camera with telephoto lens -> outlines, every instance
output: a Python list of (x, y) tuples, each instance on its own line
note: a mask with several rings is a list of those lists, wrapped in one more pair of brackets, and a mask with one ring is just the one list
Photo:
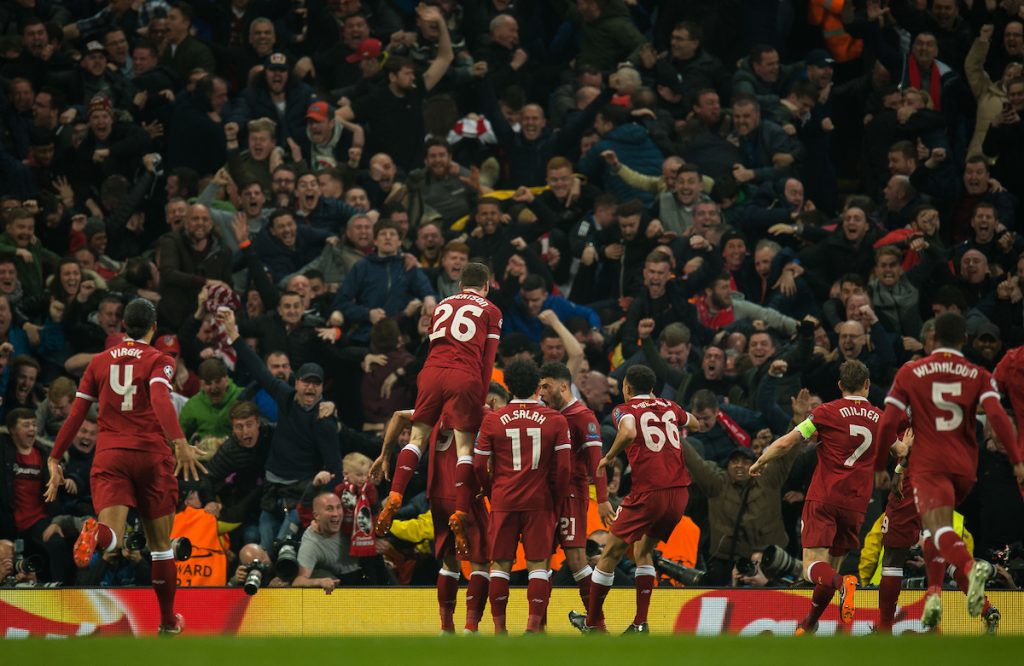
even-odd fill
[(1024, 546), (1019, 541), (996, 549), (990, 549), (987, 553), (987, 560), (994, 565), (992, 572), (988, 580), (989, 583), (1004, 583), (995, 566), (1002, 567), (1008, 571), (1015, 584), (1019, 587), (1024, 584)]
[(751, 559), (741, 557), (736, 560), (734, 565), (737, 572), (740, 576), (752, 577), (757, 574), (758, 564)]
[(653, 553), (653, 561), (655, 569), (660, 573), (686, 586), (699, 586), (706, 572), (699, 569), (687, 567), (675, 561), (664, 558), (661, 551), (655, 550)]
[(147, 544), (145, 534), (138, 522), (127, 524), (124, 534), (123, 541), (124, 548), (131, 550), (144, 550)]
[(297, 560), (297, 554), (300, 544), (300, 540), (297, 536), (293, 535), (285, 539), (275, 540), (272, 547), (276, 550), (275, 568), (278, 574), (281, 578), (289, 580), (293, 579), (297, 576), (299, 568)]
[(246, 573), (245, 581), (243, 585), (243, 589), (246, 594), (250, 596), (255, 595), (258, 591), (262, 584), (263, 575), (270, 570), (270, 565), (258, 559), (254, 559), (250, 563), (243, 565)]
[(766, 577), (770, 579), (777, 579), (795, 583), (802, 577), (803, 567), (802, 562), (777, 545), (770, 545), (763, 551), (760, 566)]
[(15, 556), (13, 566), (13, 574), (16, 575), (20, 574), (25, 575), (35, 573), (41, 570), (44, 562), (42, 557), (38, 555), (25, 555), (24, 550), (24, 541), (20, 539), (15, 541)]

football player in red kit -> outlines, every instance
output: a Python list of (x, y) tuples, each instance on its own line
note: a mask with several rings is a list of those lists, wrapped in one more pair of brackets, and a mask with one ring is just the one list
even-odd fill
[[(880, 430), (883, 441), (894, 436), (901, 422), (909, 417), (915, 432), (915, 448), (911, 480), (915, 503), (928, 536), (923, 545), (929, 588), (922, 616), (922, 625), (937, 627), (942, 615), (941, 586), (947, 565), (951, 564), (960, 572), (966, 585), (968, 614), (976, 618), (986, 610), (985, 585), (993, 569), (990, 563), (972, 558), (963, 541), (952, 527), (953, 509), (963, 501), (975, 484), (978, 459), (976, 435), (976, 414), (979, 406), (983, 408), (995, 437), (1004, 445), (1018, 483), (1024, 484), (1024, 462), (1014, 428), (1001, 404), (996, 382), (986, 370), (966, 360), (960, 350), (966, 339), (966, 322), (960, 314), (948, 312), (936, 317), (935, 324), (936, 349), (929, 356), (906, 364), (898, 371), (888, 396)], [(877, 470), (885, 470), (887, 459), (880, 451), (875, 466)]]
[[(150, 301), (138, 297), (125, 307), (123, 321), (126, 334), (124, 341), (94, 356), (84, 372), (72, 410), (58, 434), (48, 462), (51, 477), (46, 496), (52, 502), (64, 480), (60, 462), (93, 403), (99, 402), (99, 432), (89, 482), (98, 519), (86, 520), (72, 553), (77, 567), (86, 567), (96, 549), (111, 553), (122, 543), (129, 507), (135, 507), (141, 518), (152, 557), (152, 583), (158, 599), (161, 619), (159, 630), (162, 634), (179, 634), (183, 627), (182, 615), (174, 613), (174, 597), (177, 575), (170, 537), (178, 496), (177, 471), (184, 470), (185, 479), (199, 479), (199, 470), (207, 471), (198, 461), (197, 451), (186, 442), (170, 398), (175, 361), (148, 345), (156, 331), (156, 308)], [(173, 456), (167, 440), (174, 444)]]
[(588, 605), (592, 570), (588, 564), (585, 550), (590, 481), (595, 483), (599, 513), (605, 523), (610, 523), (614, 516), (614, 511), (608, 499), (607, 476), (596, 472), (602, 455), (600, 427), (592, 410), (574, 397), (571, 391), (572, 375), (568, 367), (559, 361), (542, 365), (538, 395), (544, 403), (562, 413), (570, 426), (572, 473), (569, 493), (557, 511), (556, 547), (559, 543), (564, 550), (566, 561), (578, 586), (584, 606)]
[(410, 443), (399, 452), (391, 491), (383, 506), (376, 525), (377, 534), (382, 536), (388, 532), (395, 513), (401, 505), (405, 489), (426, 447), (430, 433), (444, 413), (454, 434), (458, 458), (456, 464), (455, 510), (449, 520), (457, 551), (464, 556), (470, 555), (467, 532), (472, 504), (477, 489), (473, 472), (473, 443), (480, 425), (502, 325), (501, 311), (487, 299), (491, 276), (485, 264), (468, 263), (462, 272), (461, 292), (443, 300), (435, 309), (429, 329), (430, 348), (427, 359), (417, 378), (417, 395)]
[(759, 476), (771, 461), (784, 455), (790, 449), (817, 434), (819, 442), (817, 449), (818, 463), (806, 495), (802, 518), (802, 533), (804, 578), (815, 585), (810, 612), (798, 625), (796, 635), (815, 630), (819, 619), (838, 590), (841, 622), (852, 623), (855, 609), (853, 598), (857, 583), (856, 576), (841, 576), (837, 571), (846, 554), (859, 546), (859, 533), (873, 489), (873, 469), (878, 438), (877, 434), (881, 413), (866, 400), (870, 383), (868, 367), (857, 360), (848, 360), (840, 366), (839, 383), (843, 398), (819, 406), (793, 430), (773, 442), (750, 468), (750, 476)]
[(518, 360), (509, 364), (503, 377), (514, 399), (505, 407), (484, 416), (474, 452), (474, 467), (481, 485), (490, 496), (491, 512), (489, 539), (492, 560), (489, 595), (496, 634), (507, 634), (505, 619), (509, 590), (509, 579), (518, 544), (522, 543), (529, 573), (527, 594), (529, 602), (527, 633), (541, 633), (551, 590), (547, 565), (555, 532), (556, 511), (568, 492), (571, 473), (569, 428), (566, 419), (558, 412), (537, 402), (534, 398), (540, 379), (540, 372), (533, 360)]
[(668, 540), (686, 509), (690, 479), (682, 453), (681, 440), (687, 428), (697, 428), (700, 421), (673, 402), (652, 395), (656, 381), (655, 373), (647, 366), (635, 365), (628, 369), (623, 385), (625, 403), (615, 408), (613, 415), (618, 431), (612, 446), (600, 462), (595, 475), (600, 476), (625, 448), (632, 474), (632, 486), (611, 526), (607, 544), (591, 578), (590, 598), (586, 615), (570, 610), (569, 622), (582, 632), (606, 631), (603, 610), (604, 601), (613, 583), (615, 568), (631, 543), (634, 549), (637, 613), (626, 633), (648, 633), (647, 615), (656, 574), (653, 562), (653, 552), (658, 542)]

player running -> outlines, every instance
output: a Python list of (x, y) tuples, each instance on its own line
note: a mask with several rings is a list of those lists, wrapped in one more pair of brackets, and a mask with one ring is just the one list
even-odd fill
[(551, 590), (547, 566), (555, 531), (556, 507), (560, 506), (568, 491), (571, 472), (569, 428), (566, 419), (556, 411), (537, 402), (534, 398), (540, 379), (540, 373), (535, 363), (528, 361), (513, 361), (505, 370), (505, 380), (513, 399), (507, 406), (484, 416), (474, 452), (474, 468), (482, 486), (490, 496), (491, 516), (489, 535), (492, 564), (489, 591), (495, 634), (507, 634), (505, 616), (508, 599), (510, 573), (518, 544), (522, 542), (529, 573), (527, 592), (529, 604), (527, 633), (541, 633)]
[(698, 427), (699, 422), (696, 417), (686, 412), (675, 403), (652, 395), (656, 381), (655, 373), (647, 366), (635, 365), (627, 370), (622, 392), (627, 401), (612, 412), (619, 431), (610, 449), (601, 460), (595, 475), (599, 478), (625, 448), (632, 473), (632, 487), (620, 506), (618, 515), (612, 523), (606, 547), (593, 573), (587, 615), (569, 611), (569, 623), (582, 632), (606, 632), (603, 603), (613, 583), (615, 568), (631, 543), (634, 549), (637, 614), (625, 633), (649, 633), (647, 616), (656, 575), (652, 554), (659, 541), (668, 540), (686, 509), (690, 479), (683, 457), (680, 438), (686, 434), (681, 429)]
[[(184, 479), (199, 478), (199, 470), (206, 471), (183, 435), (169, 394), (176, 367), (173, 359), (148, 345), (156, 331), (156, 309), (150, 301), (138, 297), (125, 307), (123, 320), (126, 336), (122, 342), (94, 356), (83, 375), (71, 412), (58, 434), (48, 461), (50, 480), (46, 493), (47, 502), (54, 500), (63, 482), (61, 460), (93, 402), (99, 402), (99, 433), (90, 478), (94, 507), (98, 512), (98, 519), (87, 519), (74, 546), (74, 562), (79, 568), (87, 567), (94, 551), (113, 552), (122, 542), (129, 508), (135, 506), (141, 518), (152, 557), (152, 582), (160, 607), (159, 634), (179, 634), (185, 625), (182, 616), (173, 610), (177, 574), (170, 537), (178, 496), (177, 472), (184, 470)], [(174, 456), (166, 443), (169, 438), (174, 446)]]
[(872, 492), (874, 453), (878, 439), (876, 435), (881, 414), (867, 399), (870, 382), (868, 368), (860, 361), (850, 360), (841, 364), (838, 385), (844, 397), (819, 406), (793, 430), (775, 441), (750, 468), (750, 476), (759, 476), (771, 461), (782, 456), (793, 447), (817, 434), (819, 442), (817, 449), (818, 463), (807, 492), (802, 517), (803, 566), (805, 579), (815, 585), (809, 613), (797, 626), (796, 635), (815, 631), (820, 618), (838, 590), (841, 622), (852, 624), (855, 608), (854, 601), (857, 579), (853, 575), (842, 576), (837, 571), (846, 554), (859, 546), (859, 533)]
[(587, 518), (589, 497), (589, 480), (593, 480), (596, 490), (599, 513), (606, 526), (614, 517), (614, 511), (608, 499), (606, 474), (596, 472), (601, 458), (602, 445), (599, 425), (592, 410), (574, 397), (571, 391), (572, 375), (568, 367), (561, 362), (550, 362), (541, 367), (538, 395), (545, 404), (559, 411), (568, 421), (572, 447), (571, 451), (572, 471), (569, 492), (556, 512), (557, 526), (557, 544), (561, 545), (585, 607), (589, 604), (592, 569), (588, 564), (585, 551)]
[[(959, 314), (946, 312), (935, 319), (935, 334), (938, 347), (927, 357), (904, 365), (897, 373), (888, 397), (879, 432), (884, 442), (894, 436), (901, 421), (910, 416), (915, 435), (914, 469), (911, 478), (916, 506), (927, 534), (923, 547), (929, 586), (922, 615), (922, 625), (937, 628), (942, 614), (941, 588), (946, 565), (951, 564), (967, 576), (960, 578), (966, 585), (967, 609), (970, 616), (977, 617), (986, 609), (985, 584), (994, 569), (990, 563), (973, 559), (961, 538), (952, 527), (953, 509), (962, 502), (975, 484), (978, 456), (975, 428), (977, 407), (981, 406), (996, 437), (1005, 447), (1018, 483), (1024, 484), (1024, 464), (1014, 428), (1001, 404), (996, 382), (986, 370), (966, 360), (960, 351), (966, 339), (966, 322)], [(875, 466), (877, 470), (884, 470), (887, 460), (880, 450)]]
[(376, 532), (380, 537), (388, 533), (396, 511), (401, 507), (403, 495), (425, 449), (431, 432), (443, 413), (447, 415), (448, 426), (453, 429), (457, 454), (455, 481), (455, 510), (449, 518), (457, 552), (464, 557), (469, 556), (468, 529), (473, 498), (477, 490), (473, 470), (473, 444), (482, 419), (484, 402), (489, 385), (502, 324), (501, 311), (486, 298), (490, 283), (490, 271), (485, 265), (474, 262), (465, 266), (460, 284), (461, 292), (443, 300), (435, 309), (429, 329), (430, 348), (427, 359), (417, 379), (417, 395), (410, 443), (399, 452), (391, 491), (378, 517)]

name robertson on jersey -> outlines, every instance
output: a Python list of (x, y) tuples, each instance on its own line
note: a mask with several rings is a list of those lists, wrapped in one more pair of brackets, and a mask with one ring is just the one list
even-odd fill
[(867, 418), (875, 422), (879, 422), (879, 413), (875, 410), (862, 407), (843, 407), (839, 409), (840, 415), (845, 418), (858, 417), (862, 417)]
[(115, 348), (110, 350), (110, 354), (112, 358), (117, 359), (128, 356), (136, 358), (141, 358), (142, 354), (142, 350), (137, 348), (119, 347), (121, 348)]
[(518, 409), (509, 413), (503, 414), (500, 418), (500, 422), (504, 425), (506, 425), (512, 421), (522, 419), (534, 421), (539, 424), (543, 424), (546, 420), (546, 417), (538, 412), (531, 410), (524, 410)]
[(978, 370), (967, 366), (957, 361), (930, 361), (914, 368), (913, 372), (916, 377), (920, 378), (930, 374), (949, 374), (958, 375), (970, 379), (975, 379), (978, 375)]
[(461, 292), (441, 301), (443, 302), (454, 299), (455, 300), (469, 300), (482, 307), (485, 307), (491, 304), (491, 301), (471, 293)]

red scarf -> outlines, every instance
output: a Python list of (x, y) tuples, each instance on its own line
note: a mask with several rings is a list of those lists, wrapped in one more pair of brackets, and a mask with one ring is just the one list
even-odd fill
[(343, 513), (342, 524), (342, 530), (350, 529), (351, 541), (349, 555), (353, 557), (367, 557), (376, 555), (375, 538), (373, 532), (373, 508), (377, 500), (376, 488), (368, 481), (358, 488), (350, 482), (344, 481), (334, 489), (342, 500)]
[(750, 448), (751, 440), (750, 435), (744, 430), (730, 417), (721, 409), (718, 412), (717, 420), (726, 431), (731, 440), (739, 446)]
[(717, 330), (735, 321), (735, 316), (732, 307), (721, 310), (713, 314), (710, 311), (707, 300), (708, 296), (702, 296), (695, 299), (695, 304), (697, 308), (700, 320), (705, 327), (713, 330)]
[[(932, 100), (934, 111), (941, 111), (941, 87), (938, 61), (933, 61), (930, 71), (930, 81), (927, 90)], [(908, 76), (911, 87), (923, 90), (921, 73), (916, 59), (911, 55), (908, 59)]]

